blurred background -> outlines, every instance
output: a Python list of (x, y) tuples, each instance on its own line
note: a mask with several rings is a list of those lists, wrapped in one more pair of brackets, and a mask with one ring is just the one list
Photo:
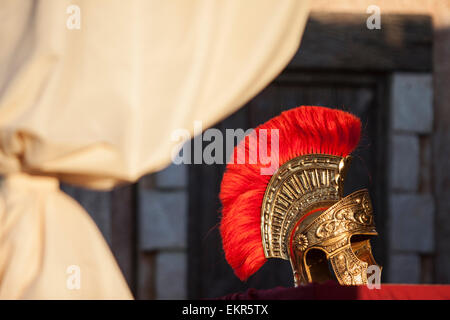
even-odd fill
[[(316, 0), (312, 2), (312, 8), (299, 51), (281, 74), (258, 95), (234, 114), (214, 126), (220, 130), (239, 128), (254, 128), (284, 110), (301, 105), (318, 105), (341, 108), (362, 117), (363, 136), (352, 163), (346, 185), (346, 193), (365, 187), (369, 188), (374, 206), (379, 237), (372, 241), (376, 261), (383, 266), (382, 281), (400, 283), (450, 283), (450, 175), (447, 166), (450, 155), (450, 94), (448, 90), (450, 83), (450, 7), (449, 1), (359, 1), (353, 0), (331, 1)], [(225, 165), (172, 165), (164, 170), (144, 177), (135, 184), (116, 188), (110, 192), (98, 192), (63, 184), (61, 188), (80, 202), (92, 216), (111, 248), (136, 298), (141, 299), (173, 299), (217, 297), (252, 287), (259, 289), (293, 285), (289, 261), (272, 259), (244, 284), (239, 281), (225, 261), (218, 229), (220, 218), (219, 188)], [(366, 27), (367, 7), (373, 3), (381, 8), (381, 29), (370, 30)]]

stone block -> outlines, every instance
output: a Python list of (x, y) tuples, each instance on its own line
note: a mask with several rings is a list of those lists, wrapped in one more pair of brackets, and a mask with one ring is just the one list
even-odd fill
[(394, 134), (391, 139), (390, 166), (391, 186), (391, 190), (402, 191), (417, 191), (419, 186), (420, 154), (420, 145), (418, 136), (414, 135)]
[[(388, 273), (388, 282), (393, 283), (403, 284), (412, 283), (416, 284), (420, 282), (420, 258), (418, 254), (394, 253), (390, 255)], [(384, 283), (383, 276), (382, 276), (382, 280)]]
[(138, 210), (139, 216), (139, 238), (141, 250), (153, 250), (178, 248), (186, 248), (187, 226), (187, 192), (183, 191), (170, 191), (165, 192), (150, 190), (139, 190), (139, 206)]
[(391, 104), (392, 126), (394, 130), (398, 130), (424, 134), (432, 132), (433, 124), (433, 95), (432, 78), (431, 74), (403, 73), (395, 73), (392, 78), (391, 95)]
[(188, 174), (187, 170), (187, 166), (183, 164), (177, 165), (173, 163), (166, 168), (156, 173), (154, 178), (156, 187), (161, 188), (182, 188), (187, 186)]
[(395, 194), (390, 197), (390, 249), (405, 252), (432, 253), (434, 250), (434, 201), (431, 195), (411, 194)]
[(187, 256), (185, 252), (159, 252), (156, 258), (156, 299), (186, 299), (187, 295)]

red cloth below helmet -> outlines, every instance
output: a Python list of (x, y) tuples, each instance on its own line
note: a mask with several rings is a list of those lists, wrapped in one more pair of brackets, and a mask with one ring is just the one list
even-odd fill
[(395, 284), (382, 284), (380, 289), (370, 289), (366, 286), (342, 286), (335, 282), (331, 281), (321, 284), (311, 284), (294, 288), (277, 287), (273, 289), (265, 290), (260, 290), (250, 289), (243, 293), (233, 293), (220, 298), (222, 300), (450, 300), (450, 285), (421, 285), (415, 284), (411, 285)]

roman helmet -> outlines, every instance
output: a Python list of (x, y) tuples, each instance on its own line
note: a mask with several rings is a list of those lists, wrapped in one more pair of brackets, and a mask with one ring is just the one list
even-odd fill
[[(225, 257), (237, 276), (243, 281), (254, 273), (270, 258), (279, 258), (291, 261), (295, 286), (315, 282), (319, 283), (334, 279), (342, 285), (359, 285), (367, 283), (367, 269), (377, 265), (371, 252), (370, 237), (377, 235), (374, 222), (373, 211), (368, 190), (364, 189), (345, 196), (343, 192), (345, 177), (351, 161), (351, 153), (359, 143), (361, 128), (360, 119), (348, 112), (322, 107), (302, 106), (287, 111), (259, 126), (236, 147), (224, 174), (221, 186), (222, 217), (220, 229)], [(276, 158), (276, 165), (268, 162)], [(247, 154), (257, 150), (255, 154)]]

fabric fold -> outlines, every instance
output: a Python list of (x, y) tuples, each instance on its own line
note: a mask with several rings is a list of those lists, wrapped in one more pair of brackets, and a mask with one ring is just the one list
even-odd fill
[(0, 191), (0, 299), (131, 299), (132, 296), (109, 248), (97, 227), (88, 214), (78, 203), (59, 189), (59, 182), (55, 178), (18, 173), (5, 176)]

